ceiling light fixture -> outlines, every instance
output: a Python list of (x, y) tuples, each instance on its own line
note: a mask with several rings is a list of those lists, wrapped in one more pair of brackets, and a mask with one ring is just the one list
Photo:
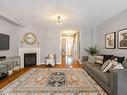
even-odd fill
[(59, 16), (57, 16), (56, 23), (57, 24), (62, 24), (63, 23), (63, 19)]

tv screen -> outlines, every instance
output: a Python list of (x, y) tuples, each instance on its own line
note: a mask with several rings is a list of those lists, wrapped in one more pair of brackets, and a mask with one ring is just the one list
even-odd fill
[(9, 50), (9, 39), (10, 39), (9, 35), (3, 34), (0, 33), (0, 50)]

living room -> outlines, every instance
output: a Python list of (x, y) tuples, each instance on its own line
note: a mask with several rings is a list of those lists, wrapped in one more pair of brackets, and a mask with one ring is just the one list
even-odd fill
[[(2, 78), (0, 82), (1, 95), (50, 95), (87, 95), (127, 95), (127, 91), (124, 89), (127, 89), (127, 71), (126, 73), (127, 64), (123, 65), (124, 69), (125, 70), (121, 70), (122, 74), (117, 75), (115, 72), (114, 75), (116, 74), (115, 79), (113, 84), (108, 83), (110, 79), (106, 80), (106, 76), (103, 82), (103, 77), (97, 77), (98, 71), (93, 71), (95, 70), (92, 66), (87, 64), (88, 61), (95, 63), (95, 56), (91, 56), (89, 52), (85, 51), (85, 49), (89, 49), (89, 47), (95, 48), (96, 45), (97, 51), (96, 56), (113, 55), (111, 59), (115, 56), (117, 56), (117, 60), (124, 57), (123, 63), (127, 58), (127, 18), (127, 1), (115, 0), (106, 1), (98, 0), (94, 1), (82, 0), (71, 0), (67, 1), (63, 0), (11, 0), (13, 1), (5, 0), (0, 0), (0, 60), (0, 64), (6, 63), (8, 64), (4, 67), (0, 66), (0, 72), (6, 69), (7, 73), (6, 77)], [(70, 35), (69, 38), (72, 36), (70, 32), (74, 31), (73, 38), (76, 32), (79, 34), (76, 46), (71, 47), (71, 53), (65, 54), (65, 58), (67, 58), (77, 56), (76, 60), (71, 63), (63, 62), (65, 61), (62, 55), (61, 34), (64, 30), (67, 32), (66, 36)], [(53, 87), (51, 80), (44, 77), (52, 77), (50, 72), (55, 72), (59, 71), (61, 77), (66, 79), (58, 84), (58, 82), (53, 85), (58, 85)], [(15, 68), (13, 64), (15, 59), (18, 63)], [(47, 61), (50, 55), (50, 53), (53, 60)], [(7, 63), (8, 58), (14, 61), (13, 62)], [(82, 61), (85, 56), (86, 60), (88, 56), (88, 60)], [(24, 82), (19, 82), (25, 78), (26, 78)], [(34, 82), (35, 74), (37, 78)], [(48, 67), (46, 64), (52, 65)], [(74, 37), (73, 40), (72, 44), (74, 44)], [(17, 82), (21, 85), (16, 85)], [(31, 74), (33, 76), (26, 76)], [(84, 76), (80, 73), (83, 72)], [(74, 51), (78, 51), (75, 54)], [(30, 62), (26, 65), (25, 63)], [(31, 66), (27, 66), (30, 64)], [(106, 72), (110, 72), (109, 70)], [(59, 79), (57, 75), (57, 79)], [(92, 75), (95, 74), (96, 76)], [(31, 57), (31, 59), (28, 58)]]

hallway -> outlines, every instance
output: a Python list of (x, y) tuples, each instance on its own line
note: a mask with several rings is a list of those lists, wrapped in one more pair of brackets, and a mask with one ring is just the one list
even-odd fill
[(80, 51), (79, 53), (80, 46), (79, 42), (80, 44), (79, 37), (79, 32), (75, 31), (63, 31), (61, 34), (61, 62), (63, 66), (62, 67), (66, 66), (66, 68), (74, 68), (72, 67), (79, 64), (79, 61), (78, 61), (80, 57)]

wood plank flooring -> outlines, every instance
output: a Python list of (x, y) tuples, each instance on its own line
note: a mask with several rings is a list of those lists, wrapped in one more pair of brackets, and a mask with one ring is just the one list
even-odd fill
[(14, 71), (12, 75), (9, 76), (2, 80), (0, 80), (0, 89), (4, 87), (9, 84), (9, 83), (13, 81), (22, 75), (29, 70), (33, 68), (62, 68), (60, 69), (65, 68), (70, 68), (70, 66), (73, 68), (82, 68), (78, 61), (74, 60), (73, 61), (70, 65), (70, 62), (69, 65), (64, 57), (62, 59), (62, 64), (58, 64), (54, 67), (46, 66), (46, 65), (32, 66), (26, 67), (22, 69), (21, 69), (18, 71)]

